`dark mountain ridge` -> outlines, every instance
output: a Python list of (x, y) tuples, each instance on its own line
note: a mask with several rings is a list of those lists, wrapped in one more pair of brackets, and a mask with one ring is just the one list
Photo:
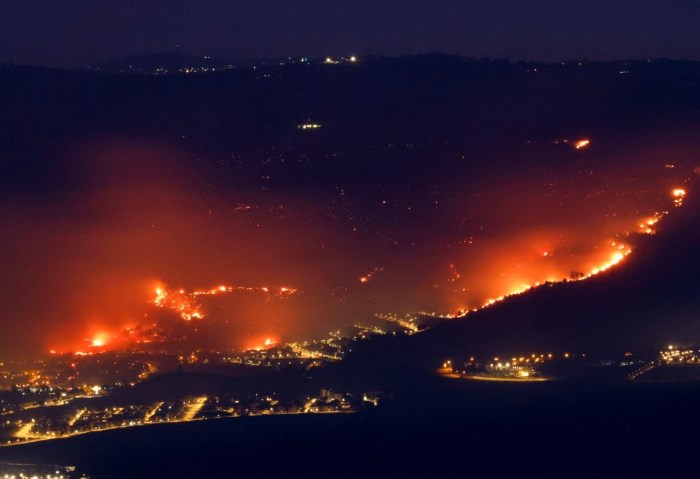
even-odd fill
[(461, 358), (499, 354), (520, 355), (534, 352), (564, 352), (589, 353), (598, 357), (607, 355), (616, 356), (628, 351), (643, 351), (663, 347), (668, 344), (692, 345), (700, 343), (700, 324), (697, 313), (700, 303), (698, 275), (700, 268), (700, 226), (700, 197), (693, 193), (698, 179), (694, 179), (687, 184), (689, 195), (682, 207), (674, 209), (659, 225), (659, 232), (653, 236), (636, 237), (634, 252), (623, 263), (597, 276), (582, 281), (550, 283), (458, 319), (445, 320), (422, 334), (399, 337), (382, 337), (360, 344), (341, 367), (350, 369), (423, 370), (437, 367), (445, 358)]

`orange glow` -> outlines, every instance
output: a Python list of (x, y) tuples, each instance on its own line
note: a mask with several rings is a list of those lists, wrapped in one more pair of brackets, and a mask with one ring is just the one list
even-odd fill
[(175, 290), (169, 290), (164, 287), (159, 287), (155, 289), (156, 295), (152, 302), (157, 307), (169, 309), (178, 313), (183, 320), (190, 321), (193, 319), (202, 319), (206, 317), (198, 298), (200, 296), (212, 296), (224, 294), (247, 293), (257, 293), (264, 294), (268, 299), (273, 298), (279, 299), (293, 295), (299, 292), (298, 288), (284, 287), (279, 287), (276, 294), (270, 294), (270, 288), (266, 287), (232, 286), (221, 285), (210, 289), (200, 289), (189, 292), (182, 288)]
[[(455, 297), (454, 302), (459, 301), (460, 307), (457, 314), (451, 317), (464, 316), (470, 312), (489, 307), (511, 296), (523, 293), (541, 285), (541, 281), (532, 281), (525, 278), (546, 278), (546, 283), (552, 283), (564, 281), (578, 281), (585, 280), (603, 273), (623, 262), (626, 257), (632, 253), (632, 248), (618, 240), (607, 241), (606, 246), (597, 247), (592, 259), (586, 260), (582, 269), (572, 271), (572, 255), (554, 254), (548, 240), (546, 249), (541, 247), (543, 241), (539, 239), (528, 239), (534, 243), (533, 252), (540, 260), (530, 258), (524, 261), (522, 255), (512, 256), (518, 264), (514, 267), (507, 264), (502, 267), (510, 270), (514, 280), (508, 285), (504, 285), (502, 278), (508, 278), (506, 274), (500, 274), (496, 280), (483, 297), (489, 298), (480, 300), (480, 305), (475, 308), (471, 306), (464, 307), (464, 299)], [(657, 225), (664, 216), (669, 215), (668, 211), (658, 211), (636, 223), (639, 228), (638, 232), (644, 234), (655, 234)], [(675, 206), (680, 206), (686, 194), (686, 190), (682, 188), (676, 188), (671, 191)], [(512, 255), (508, 250), (498, 251), (501, 255), (508, 256)], [(495, 296), (504, 290), (507, 294)], [(571, 271), (571, 273), (562, 274), (562, 271)], [(463, 287), (462, 292), (470, 291)], [(496, 255), (492, 254), (489, 258)]]
[[(39, 344), (44, 350), (96, 352), (105, 348), (113, 349), (127, 342), (164, 341), (169, 331), (161, 335), (123, 334), (121, 325), (138, 323), (143, 330), (166, 320), (188, 333), (220, 321), (223, 335), (209, 335), (238, 349), (248, 343), (250, 330), (298, 339), (325, 333), (325, 318), (335, 328), (382, 311), (400, 314), (422, 311), (437, 313), (473, 310), (526, 292), (547, 281), (583, 280), (624, 262), (631, 249), (623, 232), (652, 234), (671, 203), (686, 197), (684, 179), (674, 177), (661, 184), (646, 182), (637, 170), (605, 176), (601, 166), (589, 164), (588, 151), (575, 164), (583, 172), (573, 179), (561, 171), (542, 178), (484, 178), (484, 185), (456, 190), (440, 187), (439, 204), (425, 214), (416, 205), (425, 198), (381, 192), (382, 196), (367, 197), (367, 202), (385, 199), (398, 228), (384, 226), (376, 216), (370, 233), (357, 210), (346, 223), (290, 229), (286, 223), (273, 227), (277, 220), (267, 211), (277, 211), (277, 202), (302, 210), (293, 198), (274, 198), (274, 206), (257, 200), (244, 221), (239, 213), (233, 225), (246, 234), (234, 235), (217, 215), (206, 216), (200, 204), (195, 205), (207, 219), (191, 219), (185, 203), (154, 210), (138, 224), (177, 224), (180, 229), (144, 228), (144, 234), (122, 238), (118, 213), (130, 218), (133, 210), (118, 204), (104, 222), (104, 233), (97, 237), (89, 230), (79, 235), (85, 245), (102, 244), (120, 260), (106, 268), (99, 256), (78, 280), (53, 294), (58, 302), (78, 305), (73, 316), (61, 310), (61, 317), (72, 318), (72, 328), (53, 327), (46, 335), (51, 341)], [(97, 316), (110, 335), (102, 338), (86, 327)], [(360, 189), (346, 204), (352, 205), (370, 193)], [(144, 244), (142, 256), (130, 257), (132, 246)], [(686, 168), (667, 170), (659, 165), (665, 175), (681, 175)], [(314, 218), (326, 218), (326, 211), (313, 205)], [(258, 338), (248, 346), (264, 348), (267, 337)], [(403, 215), (414, 215), (421, 228), (414, 228)], [(150, 197), (151, 183), (136, 191)], [(303, 287), (304, 295), (290, 299), (297, 290), (289, 286)], [(572, 150), (574, 140), (564, 147), (569, 155), (580, 156)], [(69, 246), (75, 235), (66, 233), (65, 245)], [(124, 277), (110, 278), (127, 266)], [(324, 250), (318, 261), (305, 260)], [(191, 241), (183, 242), (181, 236), (192, 233)], [(164, 278), (171, 286), (153, 279)], [(637, 181), (623, 184), (629, 176)]]
[[(633, 251), (630, 247), (618, 241), (610, 241), (609, 245), (613, 250), (607, 260), (604, 259), (591, 268), (588, 273), (580, 273), (567, 279), (570, 281), (578, 281), (585, 280), (600, 274), (621, 263)], [(504, 300), (509, 297), (514, 295), (521, 294), (535, 287), (541, 286), (539, 281), (532, 284), (522, 284), (511, 289), (507, 294), (493, 298), (485, 300), (480, 307), (480, 309), (486, 308)], [(639, 225), (643, 233), (652, 234), (654, 233), (652, 226), (656, 225), (667, 212), (655, 213), (652, 217), (645, 220)], [(674, 197), (676, 206), (680, 206), (680, 202), (686, 193), (684, 189), (676, 188), (672, 193)], [(454, 316), (462, 316), (470, 312), (470, 308), (460, 308), (460, 313)], [(548, 257), (552, 254), (548, 251), (539, 254), (543, 257)], [(550, 278), (547, 279), (548, 282), (557, 282), (562, 279)], [(477, 309), (471, 309), (472, 312)]]
[(90, 344), (90, 348), (102, 348), (106, 346), (110, 341), (110, 334), (106, 332), (102, 331), (97, 333), (93, 335), (87, 340)]
[(644, 234), (648, 234), (652, 235), (656, 233), (656, 231), (654, 227), (667, 212), (660, 213), (656, 212), (652, 217), (645, 220), (639, 224), (640, 232)]
[[(548, 274), (546, 278), (546, 283), (554, 283), (562, 281), (581, 281), (596, 276), (622, 262), (632, 251), (630, 247), (618, 241), (610, 241), (606, 243), (606, 248), (609, 252), (603, 255), (596, 262), (591, 265), (589, 270), (563, 276)], [(450, 317), (460, 317), (472, 311), (486, 308), (501, 302), (512, 296), (522, 294), (532, 289), (543, 285), (541, 281), (526, 282), (522, 281), (514, 281), (510, 286), (506, 286), (506, 293), (486, 299), (476, 308), (463, 306), (458, 308), (458, 312)], [(534, 260), (528, 267), (529, 274), (538, 277), (541, 273), (542, 265), (547, 265), (554, 260), (552, 253), (548, 250), (542, 253), (540, 248), (536, 254), (540, 262)], [(548, 261), (542, 264), (541, 261)], [(551, 271), (555, 273), (556, 269)]]
[(361, 276), (358, 280), (362, 283), (367, 283), (372, 279), (374, 275), (383, 271), (385, 269), (382, 267), (376, 267), (366, 274)]
[(674, 206), (677, 207), (681, 206), (685, 197), (686, 193), (685, 189), (681, 188), (676, 188), (672, 191), (672, 195), (675, 199), (674, 200)]
[(574, 144), (575, 149), (579, 150), (582, 149), (586, 148), (591, 145), (591, 141), (588, 139), (583, 139), (576, 141)]
[(280, 341), (279, 338), (271, 337), (266, 337), (264, 338), (259, 338), (249, 342), (244, 346), (244, 350), (248, 350), (261, 351), (269, 349), (274, 347), (278, 345)]

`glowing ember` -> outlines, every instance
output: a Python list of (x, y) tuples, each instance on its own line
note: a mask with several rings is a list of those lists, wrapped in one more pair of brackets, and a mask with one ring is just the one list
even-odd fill
[(583, 139), (576, 141), (574, 144), (574, 148), (577, 150), (584, 149), (591, 145), (591, 141), (588, 139)]
[(375, 267), (373, 270), (366, 274), (360, 277), (359, 280), (362, 283), (368, 283), (373, 277), (376, 274), (383, 271), (385, 269), (382, 267)]
[(681, 188), (676, 188), (672, 191), (672, 195), (674, 198), (674, 206), (678, 207), (681, 206), (685, 197), (686, 193), (685, 189)]

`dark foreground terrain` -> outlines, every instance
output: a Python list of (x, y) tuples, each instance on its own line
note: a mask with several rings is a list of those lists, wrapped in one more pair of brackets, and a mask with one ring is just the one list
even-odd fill
[(573, 380), (544, 383), (477, 383), (466, 380), (437, 381), (429, 387), (413, 388), (407, 386), (398, 399), (357, 414), (307, 415), (245, 418), (132, 428), (1, 449), (0, 460), (9, 461), (73, 464), (96, 478), (179, 477), (402, 477), (646, 477), (655, 472), (691, 471), (700, 448), (696, 439), (700, 418), (696, 405), (700, 384), (613, 382), (598, 380)]

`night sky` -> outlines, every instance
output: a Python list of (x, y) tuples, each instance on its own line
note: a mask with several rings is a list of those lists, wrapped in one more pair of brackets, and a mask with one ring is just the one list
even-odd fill
[(0, 62), (68, 67), (76, 67), (129, 55), (160, 52), (178, 48), (187, 53), (245, 59), (268, 57), (363, 54), (398, 55), (432, 52), (452, 53), (470, 56), (553, 61), (567, 58), (616, 59), (657, 57), (700, 59), (700, 3), (693, 0), (589, 0), (585, 1), (459, 0), (427, 1), (420, 0), (322, 1), (318, 0), (288, 1), (195, 1), (176, 0), (128, 1), (74, 0), (68, 1), (27, 0), (1, 3), (0, 8)]

